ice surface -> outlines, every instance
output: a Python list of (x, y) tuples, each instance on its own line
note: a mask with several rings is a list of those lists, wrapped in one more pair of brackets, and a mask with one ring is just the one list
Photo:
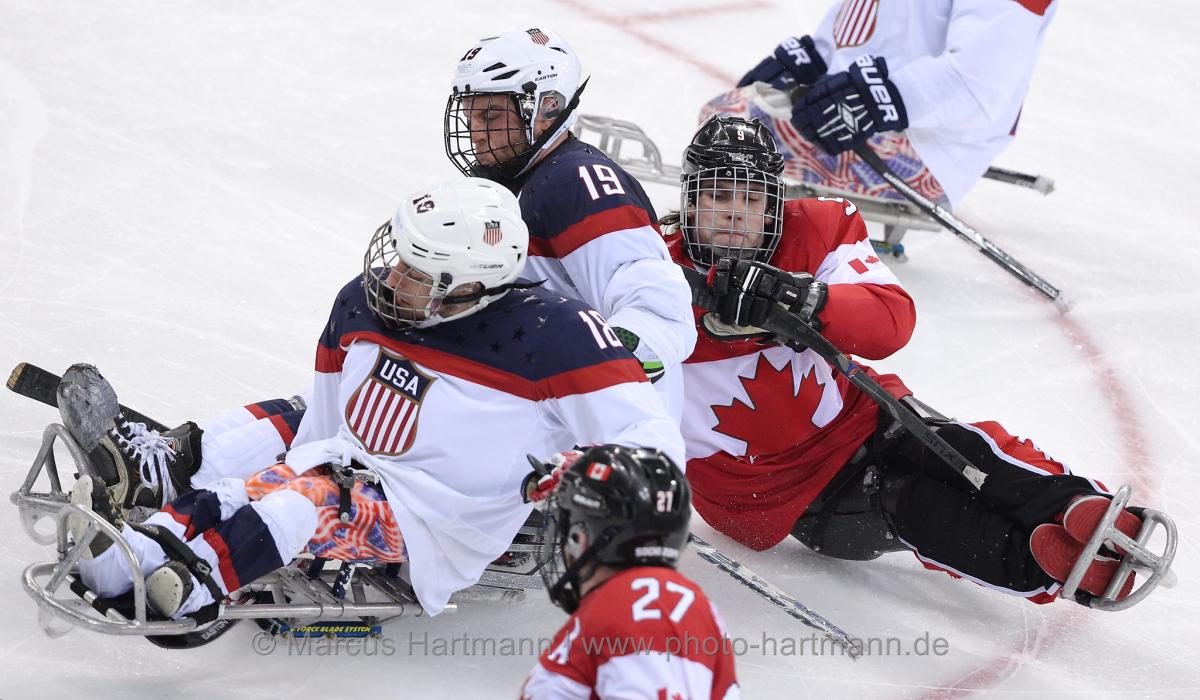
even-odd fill
[[(358, 269), (368, 236), (405, 194), (433, 179), (455, 177), (441, 145), (442, 110), (452, 65), (475, 37), (523, 26), (551, 27), (569, 37), (592, 77), (582, 109), (638, 122), (672, 158), (689, 137), (698, 107), (785, 35), (814, 29), (826, 2), (631, 2), (535, 1), (519, 3), (279, 2), (8, 2), (0, 2), (0, 369), (26, 359), (59, 372), (76, 360), (97, 363), (130, 405), (170, 423), (292, 390), (307, 382), (314, 345), (333, 295)], [(906, 553), (863, 564), (825, 560), (789, 542), (765, 553), (751, 553), (699, 525), (699, 533), (849, 631), (862, 636), (945, 639), (945, 655), (846, 658), (751, 651), (738, 660), (745, 697), (945, 695), (970, 693), (1116, 695), (1200, 694), (1196, 621), (1197, 427), (1195, 354), (1200, 345), (1200, 235), (1196, 222), (1198, 145), (1185, 121), (1200, 109), (1193, 76), (1200, 11), (1184, 0), (1139, 4), (1094, 0), (1061, 6), (1026, 102), (1018, 139), (997, 164), (1052, 175), (1059, 187), (1050, 197), (992, 182), (980, 183), (957, 212), (1076, 301), (1066, 318), (950, 234), (911, 233), (908, 264), (893, 266), (919, 303), (920, 323), (910, 347), (879, 367), (899, 372), (924, 400), (962, 419), (999, 419), (1084, 474), (1135, 487), (1135, 499), (1174, 514), (1183, 538), (1175, 566), (1181, 582), (1127, 612), (1100, 615), (1066, 603), (1038, 607), (927, 571)], [(386, 627), (392, 652), (322, 657), (253, 653), (251, 623), (204, 649), (168, 653), (139, 640), (76, 632), (55, 641), (44, 637), (18, 579), (24, 565), (53, 556), (23, 536), (13, 507), (0, 507), (0, 697), (259, 697), (344, 692), (363, 697), (515, 697), (533, 656), (423, 655), (419, 642), (458, 637), (550, 636), (564, 617), (541, 598)], [(714, 597), (734, 635), (756, 645), (764, 638), (807, 638), (808, 631), (693, 556), (682, 567)], [(0, 398), (0, 492), (17, 488), (55, 411), (6, 392)], [(674, 194), (654, 186), (656, 205), (670, 207)]]

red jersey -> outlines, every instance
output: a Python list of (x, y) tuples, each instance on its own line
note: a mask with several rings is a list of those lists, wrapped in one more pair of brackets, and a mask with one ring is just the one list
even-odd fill
[(545, 652), (527, 679), (521, 691), (521, 700), (566, 699), (645, 698), (655, 700), (735, 700), (740, 697), (735, 675), (733, 649), (714, 606), (699, 587), (674, 569), (663, 567), (639, 567), (622, 570), (583, 597), (579, 608), (555, 636), (553, 646)]
[[(798, 353), (773, 342), (717, 340), (701, 329), (695, 351), (684, 363), (685, 403), (682, 430), (687, 448), (687, 470), (696, 510), (711, 526), (759, 551), (775, 545), (790, 533), (797, 519), (877, 427), (878, 406), (810, 349)], [(782, 237), (770, 264), (792, 272), (806, 272), (828, 285), (828, 297), (819, 317), (823, 335), (844, 353), (881, 360), (907, 344), (915, 325), (914, 302), (872, 250), (865, 226), (853, 203), (838, 199), (786, 201)], [(683, 248), (681, 235), (676, 231), (667, 236), (668, 246), (677, 264), (694, 267)], [(896, 397), (910, 393), (896, 375), (879, 375), (865, 369)], [(697, 324), (705, 311), (694, 308)]]

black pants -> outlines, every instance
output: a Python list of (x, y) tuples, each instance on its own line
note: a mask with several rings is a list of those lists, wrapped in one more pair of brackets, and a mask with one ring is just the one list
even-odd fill
[[(994, 424), (968, 425), (947, 421), (931, 427), (947, 442), (987, 475), (982, 490), (978, 490), (906, 431), (888, 441), (879, 433), (869, 441), (859, 459), (850, 463), (798, 522), (793, 534), (804, 543), (831, 556), (852, 559), (870, 559), (882, 552), (910, 548), (924, 561), (995, 587), (1032, 598), (1055, 582), (1037, 565), (1029, 550), (1029, 535), (1037, 525), (1053, 521), (1075, 494), (1097, 493), (1089, 480), (1070, 474), (1058, 462), (1050, 462), (1028, 443), (1019, 443)], [(1026, 462), (1034, 454), (1041, 459)]]

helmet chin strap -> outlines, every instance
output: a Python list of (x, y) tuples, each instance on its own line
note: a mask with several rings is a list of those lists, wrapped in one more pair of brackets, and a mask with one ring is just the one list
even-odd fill
[(454, 305), (479, 301), (485, 297), (502, 294), (514, 289), (528, 289), (537, 287), (547, 282), (545, 280), (530, 282), (515, 282), (503, 284), (495, 287), (483, 288), (478, 291), (466, 294), (442, 297), (442, 305)]
[(530, 148), (530, 156), (528, 162), (524, 164), (520, 170), (515, 173), (512, 180), (516, 181), (528, 171), (537, 156), (550, 140), (555, 137), (562, 126), (574, 112), (578, 105), (580, 96), (590, 80), (589, 75), (576, 90), (566, 106), (544, 132), (536, 138)]
[(572, 563), (549, 591), (550, 598), (557, 602), (569, 613), (573, 613), (578, 606), (578, 600), (571, 601), (572, 609), (565, 608), (563, 596), (568, 586), (573, 584), (579, 594), (578, 599), (582, 599), (582, 586), (585, 580), (580, 580), (580, 574), (586, 566), (592, 564), (598, 552), (608, 545), (617, 533), (617, 529), (611, 527), (579, 557)]

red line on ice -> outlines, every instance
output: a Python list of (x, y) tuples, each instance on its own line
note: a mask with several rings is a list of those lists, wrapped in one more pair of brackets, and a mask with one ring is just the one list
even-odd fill
[(728, 74), (711, 64), (683, 53), (675, 46), (658, 38), (652, 34), (627, 25), (629, 18), (612, 16), (598, 11), (591, 6), (579, 0), (553, 0), (558, 4), (566, 6), (594, 21), (631, 36), (642, 44), (657, 51), (696, 68), (701, 72), (723, 84), (732, 85), (736, 83), (737, 77)]
[[(1157, 496), (1157, 483), (1149, 469), (1148, 439), (1135, 405), (1120, 379), (1120, 374), (1105, 358), (1100, 348), (1083, 327), (1066, 315), (1051, 310), (1057, 318), (1058, 325), (1090, 369), (1101, 392), (1107, 398), (1111, 420), (1119, 430), (1123, 462), (1126, 466), (1124, 477), (1134, 488), (1139, 500), (1143, 502)], [(1066, 638), (1060, 627), (1052, 626), (1045, 632), (1033, 631), (1034, 639), (926, 695), (932, 698), (955, 697), (996, 686), (1034, 656), (1026, 651), (1032, 646), (1036, 652)], [(601, 13), (579, 0), (554, 0), (597, 22), (628, 35), (644, 45), (697, 68), (727, 89), (736, 83), (736, 77), (709, 63), (688, 55), (676, 47), (626, 24), (641, 15), (619, 17)], [(661, 16), (665, 19), (671, 13), (652, 13), (656, 19)], [(1054, 606), (1071, 606), (1068, 601), (1058, 601)], [(688, 17), (696, 13), (679, 11), (680, 17)], [(1079, 618), (1087, 618), (1080, 610)], [(1078, 630), (1078, 622), (1070, 628)]]
[(620, 21), (629, 22), (646, 22), (677, 21), (682, 19), (691, 20), (705, 16), (772, 8), (774, 3), (756, 0), (752, 0), (745, 2), (735, 2), (694, 7), (683, 13), (674, 10), (662, 11), (654, 11), (621, 16)]

